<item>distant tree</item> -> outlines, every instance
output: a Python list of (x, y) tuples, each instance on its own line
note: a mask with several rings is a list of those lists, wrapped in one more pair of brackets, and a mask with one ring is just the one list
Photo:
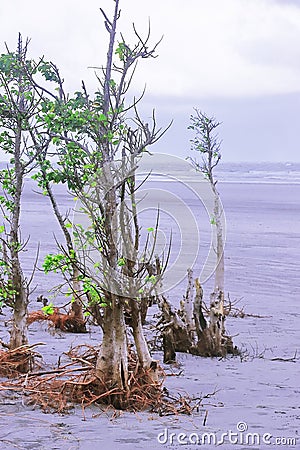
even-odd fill
[(191, 150), (197, 153), (199, 158), (189, 156), (188, 159), (197, 171), (203, 174), (209, 182), (211, 187), (214, 199), (213, 217), (211, 217), (211, 224), (216, 227), (216, 248), (214, 249), (216, 253), (216, 261), (214, 290), (211, 294), (211, 323), (218, 321), (218, 317), (222, 317), (220, 331), (220, 336), (224, 331), (224, 321), (225, 317), (224, 312), (224, 232), (222, 224), (224, 218), (222, 218), (223, 212), (219, 193), (217, 189), (217, 180), (214, 174), (214, 170), (221, 158), (221, 142), (216, 132), (220, 124), (214, 117), (209, 117), (204, 113), (195, 108), (195, 115), (191, 115), (191, 123), (188, 128), (195, 132), (195, 136), (191, 141)]
[[(1, 221), (0, 232), (0, 300), (6, 306), (12, 308), (13, 314), (11, 325), (9, 348), (13, 349), (28, 343), (26, 318), (29, 299), (29, 288), (31, 280), (25, 277), (22, 267), (20, 255), (27, 243), (21, 236), (20, 219), (22, 204), (22, 194), (25, 177), (35, 168), (40, 152), (45, 151), (50, 142), (49, 137), (41, 133), (42, 127), (38, 120), (38, 114), (41, 109), (40, 95), (31, 83), (31, 77), (38, 73), (45, 78), (42, 68), (44, 64), (41, 59), (39, 64), (27, 59), (27, 53), (28, 41), (23, 45), (21, 36), (19, 35), (17, 52), (12, 52), (7, 49), (7, 53), (0, 56), (0, 147), (8, 159), (7, 167), (0, 171), (0, 187), (1, 191), (0, 200)], [(39, 146), (35, 146), (38, 138)]]
[(220, 149), (221, 143), (215, 131), (220, 124), (215, 118), (209, 117), (195, 108), (196, 115), (191, 115), (191, 124), (188, 128), (195, 131), (195, 136), (191, 141), (191, 149), (199, 154), (200, 160), (189, 155), (188, 159), (197, 171), (202, 173), (209, 181), (214, 197), (214, 213), (210, 223), (215, 226), (217, 231), (216, 235), (217, 239), (216, 247), (217, 263), (215, 271), (215, 277), (214, 296), (220, 298), (224, 296), (224, 240), (222, 222), (223, 209), (221, 206), (220, 196), (217, 190), (217, 180), (214, 174), (214, 170), (221, 158), (221, 154)]
[(216, 256), (214, 289), (210, 296), (210, 306), (207, 319), (203, 311), (203, 290), (198, 278), (194, 279), (192, 269), (188, 268), (188, 284), (186, 293), (180, 304), (180, 310), (177, 311), (163, 295), (160, 302), (161, 314), (161, 325), (163, 340), (165, 362), (173, 361), (176, 356), (176, 351), (187, 352), (203, 356), (224, 356), (228, 353), (237, 354), (239, 350), (233, 346), (232, 338), (226, 334), (225, 327), (224, 294), (224, 249), (223, 210), (220, 197), (216, 187), (217, 181), (214, 174), (214, 170), (221, 158), (220, 148), (221, 143), (215, 131), (220, 124), (214, 119), (195, 109), (196, 114), (191, 116), (191, 124), (188, 128), (195, 132), (195, 137), (191, 140), (192, 150), (196, 152), (198, 157), (188, 157), (195, 169), (204, 175), (211, 188), (213, 202), (212, 209), (211, 225), (216, 228), (213, 234), (213, 243)]

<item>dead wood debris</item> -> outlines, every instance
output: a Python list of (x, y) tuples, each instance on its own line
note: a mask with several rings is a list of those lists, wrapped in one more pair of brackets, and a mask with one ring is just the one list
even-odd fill
[[(236, 299), (232, 301), (229, 294), (227, 299), (224, 303), (224, 312), (225, 316), (228, 316), (236, 318), (244, 318), (248, 317), (257, 318), (269, 318), (272, 316), (266, 316), (257, 314), (247, 313), (245, 311), (245, 306), (239, 307), (237, 306), (243, 298)], [(209, 311), (209, 307), (203, 301), (203, 309), (207, 314)]]
[(289, 358), (276, 357), (272, 358), (271, 357), (271, 361), (289, 362), (295, 362), (299, 361), (300, 358), (297, 355), (297, 350), (296, 350), (293, 357)]

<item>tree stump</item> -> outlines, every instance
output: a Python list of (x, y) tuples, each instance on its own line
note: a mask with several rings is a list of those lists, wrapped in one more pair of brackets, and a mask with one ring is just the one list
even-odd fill
[(205, 357), (223, 357), (229, 354), (239, 354), (238, 350), (233, 344), (232, 338), (226, 334), (225, 325), (224, 298), (224, 293), (218, 290), (213, 292), (210, 297), (210, 306), (208, 318), (205, 318), (203, 311), (203, 290), (198, 279), (193, 280), (193, 273), (190, 268), (188, 271), (188, 285), (186, 294), (180, 304), (180, 309), (176, 310), (164, 296), (161, 296), (159, 306), (161, 313), (161, 317), (158, 326), (162, 334), (163, 346), (165, 363), (174, 362), (176, 358), (176, 352), (183, 352)]

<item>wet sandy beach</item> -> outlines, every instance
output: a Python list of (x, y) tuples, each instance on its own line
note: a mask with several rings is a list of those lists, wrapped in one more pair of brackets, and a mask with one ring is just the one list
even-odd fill
[[(64, 415), (42, 413), (39, 408), (27, 407), (20, 397), (4, 392), (0, 393), (0, 449), (63, 449), (68, 450), (188, 448), (215, 448), (216, 442), (223, 449), (265, 449), (275, 445), (279, 448), (300, 448), (299, 424), (300, 420), (300, 360), (282, 361), (293, 357), (296, 351), (300, 351), (299, 323), (300, 273), (299, 251), (300, 247), (300, 184), (220, 183), (219, 187), (226, 215), (227, 227), (226, 254), (226, 288), (232, 300), (242, 298), (238, 306), (245, 306), (245, 312), (264, 317), (227, 318), (227, 331), (234, 336), (234, 343), (247, 352), (248, 356), (231, 358), (225, 360), (205, 359), (184, 354), (178, 354), (179, 368), (174, 368), (175, 373), (182, 371), (180, 376), (167, 377), (166, 386), (170, 391), (202, 396), (216, 391), (215, 395), (203, 401), (203, 406), (194, 417), (161, 417), (146, 413), (123, 413), (113, 419), (113, 411), (102, 412), (98, 407), (87, 408), (84, 418), (80, 407)], [(25, 191), (23, 221), (24, 236), (30, 234), (31, 238), (23, 261), (29, 274), (37, 243), (41, 241), (40, 264), (45, 253), (57, 251), (52, 233), (60, 236), (55, 220), (43, 197), (32, 191), (32, 182), (28, 181)], [(98, 344), (99, 334), (94, 326), (88, 335), (50, 334), (44, 324), (34, 324), (30, 329), (30, 343), (43, 342), (47, 344), (39, 349), (46, 363), (55, 364), (60, 354), (70, 347), (85, 342)], [(31, 309), (38, 309), (35, 299), (57, 282), (57, 277), (37, 271), (34, 282), (38, 286), (32, 297)], [(204, 432), (213, 434), (201, 445), (181, 445), (177, 438), (180, 433), (186, 433), (185, 443), (196, 438), (195, 433), (201, 438)], [(171, 301), (178, 302), (184, 292), (185, 286), (183, 281), (170, 292)], [(230, 433), (238, 433), (238, 443), (222, 443), (222, 433)], [(67, 193), (58, 191), (61, 203), (66, 207), (73, 207)], [(0, 339), (7, 340), (7, 331), (4, 326), (4, 316), (0, 316)], [(257, 433), (256, 442), (245, 443), (246, 433)], [(204, 285), (205, 295), (209, 296), (211, 280)], [(59, 296), (55, 301), (62, 305), (66, 300)], [(287, 439), (298, 437), (296, 445)], [(206, 413), (206, 426), (202, 425)], [(154, 355), (161, 360), (161, 353)], [(173, 246), (179, 245), (175, 238)], [(204, 230), (204, 243), (207, 237)]]

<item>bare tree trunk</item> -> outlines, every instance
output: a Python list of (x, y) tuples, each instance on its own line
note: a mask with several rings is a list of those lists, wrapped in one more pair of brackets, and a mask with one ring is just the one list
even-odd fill
[(158, 376), (157, 369), (158, 365), (157, 362), (153, 360), (150, 354), (149, 348), (145, 338), (144, 331), (142, 325), (142, 321), (140, 308), (135, 299), (131, 299), (131, 323), (135, 345), (138, 357), (139, 365), (143, 370), (148, 372), (150, 382), (158, 382)]
[(223, 347), (223, 337), (225, 333), (225, 324), (224, 301), (224, 247), (222, 223), (222, 211), (219, 194), (214, 183), (213, 182), (212, 187), (214, 195), (214, 214), (217, 234), (216, 235), (217, 243), (216, 241), (217, 264), (215, 272), (215, 277), (214, 290), (210, 296), (210, 326), (209, 324), (212, 351), (218, 355), (226, 352)]
[(222, 209), (220, 206), (220, 199), (219, 194), (214, 184), (212, 184), (212, 187), (214, 195), (214, 214), (216, 230), (217, 231), (216, 236), (217, 241), (216, 244), (217, 264), (215, 272), (215, 287), (214, 289), (216, 293), (220, 292), (224, 292), (224, 245), (222, 223)]
[(205, 318), (203, 314), (202, 304), (203, 294), (203, 290), (201, 286), (198, 278), (196, 278), (195, 281), (195, 287), (196, 291), (194, 303), (193, 308), (193, 312), (195, 324), (196, 331), (198, 342), (200, 341), (203, 336), (203, 332), (207, 327), (207, 323)]
[(73, 299), (71, 303), (71, 306), (69, 314), (75, 319), (77, 319), (80, 321), (84, 321), (83, 310), (81, 296), (83, 294), (82, 289), (81, 282), (78, 278), (80, 274), (78, 269), (74, 264), (73, 268), (72, 287), (73, 295)]
[(181, 313), (189, 335), (191, 342), (194, 342), (195, 338), (195, 330), (196, 332), (194, 317), (194, 311), (193, 313), (194, 306), (194, 287), (193, 272), (190, 268), (187, 270), (188, 276), (187, 274), (188, 282), (186, 294), (183, 299), (181, 303)]
[(19, 240), (19, 230), (23, 174), (20, 158), (21, 138), (21, 125), (16, 133), (15, 144), (15, 172), (16, 182), (14, 200), (14, 205), (11, 222), (11, 226), (9, 242), (9, 246), (11, 266), (11, 281), (14, 292), (12, 327), (10, 333), (10, 343), (9, 345), (11, 350), (23, 345), (28, 344), (27, 325), (26, 321), (28, 304), (28, 288), (26, 285), (19, 258), (19, 250), (20, 245)]
[(128, 350), (126, 328), (123, 309), (118, 298), (114, 297), (112, 300), (112, 305), (105, 308), (103, 324), (103, 338), (100, 351), (97, 358), (96, 367), (96, 376), (108, 384), (108, 386), (118, 387), (123, 390), (128, 390)]
[(10, 332), (10, 339), (9, 348), (12, 350), (24, 345), (28, 345), (27, 320), (28, 296), (28, 292), (23, 284), (22, 275), (19, 270), (14, 269), (14, 286), (19, 290), (15, 295), (14, 304), (14, 308), (12, 320), (12, 326)]
[(211, 334), (213, 337), (214, 345), (216, 353), (222, 353), (221, 348), (223, 343), (222, 340), (225, 331), (225, 327), (224, 323), (225, 321), (224, 306), (224, 294), (220, 290), (217, 297), (216, 292), (211, 294), (211, 300), (209, 318), (210, 316), (210, 323), (209, 327)]

